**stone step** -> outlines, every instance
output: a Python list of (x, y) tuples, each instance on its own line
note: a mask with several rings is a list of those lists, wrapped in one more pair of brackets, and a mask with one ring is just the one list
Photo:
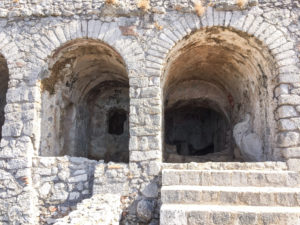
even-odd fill
[(163, 204), (160, 211), (160, 225), (300, 225), (300, 207), (273, 207), (251, 206), (229, 206), (207, 205)]
[(265, 162), (210, 162), (198, 163), (194, 162), (188, 163), (163, 163), (162, 165), (162, 169), (170, 169), (197, 170), (262, 170), (281, 171), (288, 170), (288, 168), (286, 162), (272, 162), (269, 161)]
[(253, 186), (262, 187), (264, 186), (269, 187), (269, 186), (276, 187), (300, 187), (300, 173), (292, 171), (275, 171), (245, 170), (185, 170), (167, 169), (162, 170), (162, 186), (181, 185), (189, 185), (212, 186), (235, 186), (239, 187), (250, 186), (255, 187)]
[(300, 206), (300, 188), (256, 187), (235, 187), (213, 186), (188, 186), (166, 186), (162, 187), (161, 192), (161, 198), (163, 204), (197, 204), (226, 205), (237, 205), (260, 206), (282, 206), (293, 207)]

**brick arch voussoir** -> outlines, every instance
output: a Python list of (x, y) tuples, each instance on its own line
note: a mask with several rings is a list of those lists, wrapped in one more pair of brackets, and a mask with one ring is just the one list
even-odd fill
[(119, 53), (122, 58), (125, 62), (128, 74), (131, 74), (130, 70), (140, 64), (136, 62), (144, 62), (144, 53), (139, 43), (132, 37), (123, 35), (120, 28), (116, 22), (103, 22), (99, 20), (79, 21), (76, 20), (69, 23), (54, 27), (51, 28), (44, 32), (44, 36), (42, 40), (44, 45), (49, 47), (45, 50), (40, 48), (40, 51), (46, 52), (44, 57), (44, 61), (47, 61), (49, 57), (55, 53), (58, 49), (66, 44), (71, 41), (83, 39), (91, 39), (100, 41), (106, 44), (111, 47)]
[(0, 32), (0, 53), (5, 59), (7, 63), (9, 74), (10, 76), (13, 69), (19, 67), (18, 62), (19, 64), (19, 61), (22, 57), (22, 53), (21, 55), (19, 49), (17, 46), (10, 36), (3, 32)]
[(200, 17), (193, 13), (186, 14), (178, 20), (171, 22), (167, 28), (163, 29), (152, 39), (151, 44), (146, 57), (146, 67), (149, 73), (155, 73), (161, 77), (162, 73), (163, 65), (166, 61), (166, 57), (173, 47), (192, 32), (202, 28), (202, 29), (215, 26), (219, 26), (243, 32), (258, 39), (263, 45), (269, 49), (279, 69), (280, 73), (284, 73), (287, 72), (285, 63), (289, 63), (287, 58), (289, 57), (294, 59), (290, 63), (298, 61), (296, 53), (286, 33), (279, 28), (267, 22), (263, 17), (250, 14), (244, 14), (243, 12), (237, 11), (232, 12), (228, 11), (227, 12), (214, 10), (212, 7), (208, 7), (204, 15)]

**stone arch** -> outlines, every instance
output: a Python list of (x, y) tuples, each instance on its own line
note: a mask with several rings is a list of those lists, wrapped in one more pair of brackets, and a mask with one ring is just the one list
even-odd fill
[[(22, 107), (30, 102), (28, 97), (33, 95), (29, 87), (24, 93), (24, 82), (21, 80), (26, 72), (21, 69), (25, 69), (25, 64), (22, 58), (24, 56), (12, 38), (13, 35), (8, 33), (3, 28), (3, 32), (0, 32), (0, 63), (1, 89), (0, 93), (1, 103), (1, 119), (3, 124), (1, 124), (1, 136), (2, 134), (1, 143), (0, 157), (8, 163), (21, 161), (29, 165), (31, 161), (32, 143), (29, 137), (30, 135), (28, 131), (32, 121), (30, 117), (24, 118), (21, 122), (21, 113), (23, 116), (25, 110), (29, 110), (28, 107)], [(11, 190), (11, 193), (6, 196), (7, 204), (3, 212), (7, 217), (8, 223), (12, 223), (16, 222), (23, 223), (35, 223), (32, 211), (34, 209), (34, 204), (31, 197), (32, 192), (32, 188), (27, 188), (32, 186), (31, 177), (31, 168), (28, 167), (20, 169), (25, 173), (20, 177), (16, 177), (12, 171), (6, 172), (4, 171), (8, 169), (7, 165), (2, 165), (0, 168), (0, 173), (2, 178), (1, 187), (3, 189)], [(23, 204), (18, 204), (15, 196), (22, 193), (29, 198), (23, 199)], [(18, 178), (24, 179), (25, 177), (28, 182), (25, 189), (23, 185), (19, 182)], [(10, 145), (12, 140), (15, 144), (14, 146)], [(2, 72), (6, 75), (2, 78)], [(1, 82), (5, 80), (5, 84)], [(7, 85), (6, 92), (4, 90)], [(2, 99), (6, 97), (6, 101)], [(21, 107), (23, 111), (20, 111)]]
[(39, 47), (32, 50), (36, 53), (35, 56), (39, 58), (41, 61), (48, 62), (48, 58), (56, 52), (56, 50), (73, 40), (84, 39), (96, 40), (101, 41), (116, 50), (124, 60), (127, 67), (128, 73), (130, 77), (135, 75), (135, 71), (142, 68), (139, 67), (144, 58), (144, 54), (142, 48), (135, 39), (134, 34), (130, 35), (123, 35), (121, 28), (117, 22), (105, 22), (98, 20), (74, 20), (69, 23), (67, 23), (47, 29), (42, 32), (42, 37), (38, 43)]
[[(293, 49), (294, 45), (282, 31), (274, 26), (265, 22), (262, 17), (249, 14), (244, 14), (241, 12), (229, 12), (215, 11), (209, 6), (206, 13), (201, 17), (191, 14), (187, 14), (169, 25), (167, 29), (163, 29), (158, 36), (153, 42), (148, 52), (146, 65), (148, 72), (161, 77), (161, 87), (164, 88), (164, 77), (166, 69), (172, 59), (170, 56), (172, 52), (180, 43), (188, 39), (200, 30), (206, 30), (212, 33), (218, 29), (229, 30), (233, 31), (240, 35), (244, 36), (253, 37), (254, 42), (260, 42), (259, 45), (265, 48), (265, 52), (270, 56), (269, 59), (273, 61), (272, 68), (272, 76), (270, 79), (274, 79), (273, 90), (269, 91), (272, 100), (273, 96), (273, 92), (282, 83), (289, 82), (293, 79), (299, 79), (296, 74), (299, 68), (293, 66), (298, 60)], [(270, 135), (275, 138), (269, 143), (276, 143), (277, 138), (278, 143), (268, 147), (268, 149), (265, 153), (265, 159), (282, 159), (281, 151), (284, 149), (276, 147), (283, 147), (282, 143), (285, 143), (286, 131), (281, 131)], [(273, 109), (269, 113), (271, 118), (270, 123), (275, 123), (272, 127), (271, 132), (278, 131), (278, 124), (272, 115), (276, 113), (278, 105), (274, 105)], [(273, 97), (278, 99), (278, 103), (281, 104), (283, 95), (279, 95)], [(182, 53), (183, 49), (177, 48), (178, 51)], [(299, 144), (296, 140), (294, 145)], [(167, 61), (167, 66), (163, 63)], [(192, 44), (188, 47), (193, 48)], [(218, 41), (216, 40), (207, 40), (210, 41)]]
[[(95, 116), (91, 116), (91, 121), (85, 121), (78, 125), (81, 129), (77, 127), (77, 131), (71, 129), (68, 131), (77, 133), (77, 137), (85, 137), (92, 140), (81, 143), (75, 140), (71, 137), (65, 137), (64, 140), (68, 140), (72, 145), (60, 143), (57, 147), (50, 147), (53, 149), (57, 149), (55, 155), (60, 155), (69, 154), (75, 156), (84, 156), (93, 159), (102, 159), (106, 161), (128, 162), (129, 158), (128, 146), (129, 134), (129, 79), (137, 75), (139, 62), (143, 59), (143, 53), (138, 45), (132, 37), (123, 36), (117, 23), (109, 23), (92, 20), (90, 21), (73, 21), (63, 27), (57, 27), (52, 30), (48, 30), (46, 36), (41, 39), (42, 45), (51, 46), (52, 52), (48, 50), (43, 59), (48, 55), (49, 72), (43, 73), (47, 75), (42, 81), (42, 88), (47, 88), (49, 93), (51, 93), (53, 71), (62, 71), (60, 66), (69, 64), (68, 60), (73, 61), (74, 69), (71, 76), (76, 74), (80, 77), (82, 73), (90, 74), (94, 73), (94, 78), (87, 76), (86, 80), (79, 78), (77, 84), (74, 80), (64, 81), (71, 87), (76, 87), (70, 96), (71, 104), (65, 105), (64, 118), (69, 118), (76, 117), (76, 112), (83, 115), (92, 104), (96, 98), (112, 102), (112, 97), (119, 96), (118, 104), (114, 104), (112, 108), (126, 113), (121, 117), (124, 124), (122, 134), (108, 134), (108, 122)], [(109, 118), (109, 107), (106, 111), (100, 110), (103, 118)], [(107, 146), (102, 146), (96, 136), (103, 136), (103, 132), (107, 134), (100, 141), (105, 142)], [(91, 57), (89, 58), (81, 58), (79, 51), (83, 52)], [(45, 140), (43, 132), (43, 125), (41, 128), (41, 141)], [(100, 130), (92, 124), (100, 124), (104, 129)], [(86, 126), (91, 129), (90, 135), (83, 135), (87, 131)], [(68, 124), (73, 124), (72, 119), (63, 119)], [(80, 102), (80, 108), (74, 106), (74, 102)], [(45, 149), (45, 143), (41, 142), (40, 149)], [(97, 115), (93, 110), (89, 110), (88, 114)], [(98, 67), (93, 65), (88, 61), (98, 63)], [(43, 152), (45, 156), (53, 154), (50, 149), (50, 154)], [(82, 102), (88, 103), (85, 108), (81, 103)], [(66, 146), (74, 146), (72, 151)], [(83, 149), (95, 149), (92, 151), (86, 151)], [(98, 107), (102, 107), (104, 103), (101, 105), (98, 101)], [(97, 76), (96, 73), (101, 74), (106, 76)], [(52, 140), (47, 143), (56, 143)], [(49, 82), (47, 87), (45, 80)], [(93, 56), (98, 54), (98, 58)], [(123, 151), (119, 150), (122, 146)], [(108, 151), (110, 148), (115, 150)], [(42, 48), (41, 51), (46, 52)], [(90, 117), (86, 115), (82, 117)]]
[[(16, 99), (11, 97), (13, 94), (13, 92), (18, 88), (13, 85), (9, 86), (9, 82), (11, 78), (16, 72), (16, 68), (24, 66), (22, 65), (24, 64), (20, 62), (19, 58), (21, 58), (21, 53), (18, 54), (18, 49), (16, 45), (6, 33), (2, 32), (0, 34), (0, 72), (1, 78), (0, 76), (1, 81), (0, 102), (0, 124), (1, 128), (0, 135), (2, 141), (2, 137), (10, 137), (14, 136), (15, 137), (20, 136), (21, 132), (20, 127), (20, 121), (16, 121), (14, 117), (13, 119), (5, 115), (5, 107), (7, 103), (11, 103), (16, 101)], [(8, 129), (8, 127), (13, 127), (16, 133), (9, 132), (13, 129)]]

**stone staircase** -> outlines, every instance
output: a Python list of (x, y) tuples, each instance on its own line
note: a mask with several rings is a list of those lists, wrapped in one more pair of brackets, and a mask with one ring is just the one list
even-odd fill
[(287, 170), (283, 167), (279, 169), (272, 169), (270, 162), (267, 167), (261, 166), (261, 163), (254, 164), (230, 163), (226, 164), (222, 163), (212, 163), (211, 166), (198, 166), (198, 169), (181, 168), (173, 169), (163, 169), (162, 174), (162, 186), (161, 193), (162, 205), (160, 215), (160, 224), (163, 225), (228, 225), (276, 225), (300, 225), (300, 173)]

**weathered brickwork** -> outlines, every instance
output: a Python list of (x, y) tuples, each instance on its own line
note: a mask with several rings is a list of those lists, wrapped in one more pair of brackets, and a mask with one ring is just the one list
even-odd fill
[[(225, 34), (238, 35), (244, 42), (234, 41), (226, 42), (225, 37), (206, 39), (213, 47), (206, 52), (225, 42), (232, 47), (239, 46), (233, 58), (237, 57), (240, 61), (235, 69), (247, 73), (246, 78), (254, 83), (254, 93), (260, 93), (259, 87), (265, 87), (265, 91), (248, 101), (252, 104), (242, 112), (252, 111), (254, 126), (251, 132), (258, 134), (264, 144), (261, 149), (259, 161), (282, 161), (277, 163), (245, 164), (244, 170), (251, 170), (253, 165), (269, 170), (279, 169), (284, 170), (299, 170), (300, 146), (300, 4), (298, 0), (286, 0), (282, 1), (270, 0), (249, 1), (244, 5), (240, 5), (235, 1), (227, 0), (207, 2), (203, 1), (204, 12), (201, 16), (196, 9), (197, 1), (187, 0), (156, 0), (146, 1), (126, 0), (122, 1), (88, 0), (67, 1), (57, 0), (5, 0), (0, 2), (0, 54), (7, 63), (9, 78), (5, 110), (5, 120), (2, 130), (0, 157), (0, 224), (52, 224), (75, 208), (78, 202), (95, 194), (120, 194), (115, 200), (120, 197), (122, 213), (121, 222), (132, 224), (159, 224), (161, 174), (162, 166), (166, 169), (187, 169), (187, 164), (163, 164), (164, 138), (164, 111), (167, 86), (179, 85), (181, 80), (173, 85), (169, 69), (177, 68), (176, 60), (185, 47), (197, 40), (197, 34), (220, 29)], [(40, 144), (47, 136), (41, 134), (43, 126), (43, 80), (51, 76), (54, 59), (60, 55), (63, 48), (88, 40), (103, 44), (116, 51), (124, 62), (129, 84), (129, 164), (117, 164), (72, 157), (42, 157)], [(243, 62), (239, 58), (249, 46), (243, 43), (251, 44), (248, 58)], [(108, 200), (105, 196), (96, 196), (93, 202)], [(242, 120), (244, 115), (236, 113), (233, 108), (232, 115), (236, 115), (237, 120)], [(229, 102), (224, 108), (231, 108), (231, 97), (226, 96)], [(65, 224), (71, 222), (66, 218), (62, 220), (57, 224)], [(227, 165), (215, 165), (217, 169), (226, 169)], [(90, 210), (92, 216), (97, 207)], [(202, 165), (194, 169), (205, 169)], [(241, 100), (246, 106), (247, 100)], [(169, 216), (166, 211), (164, 219)], [(241, 92), (236, 96), (244, 96)], [(120, 213), (117, 206), (115, 212)], [(232, 86), (235, 92), (237, 86)], [(205, 62), (209, 62), (209, 55)], [(253, 77), (249, 76), (254, 71)]]

